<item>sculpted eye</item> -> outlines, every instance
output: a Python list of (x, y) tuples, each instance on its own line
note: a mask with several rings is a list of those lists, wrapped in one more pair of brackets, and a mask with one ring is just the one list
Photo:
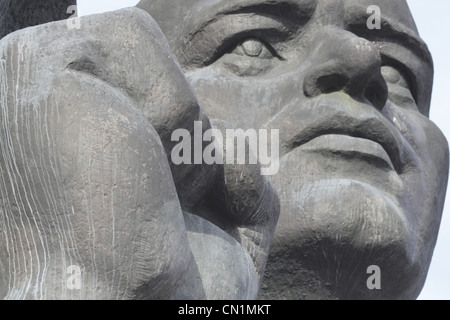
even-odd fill
[(257, 39), (249, 39), (244, 41), (239, 45), (236, 48), (232, 53), (239, 55), (245, 55), (249, 57), (253, 57), (263, 59), (270, 59), (274, 58), (274, 54), (272, 54), (273, 50), (272, 48), (269, 49), (266, 44)]
[(418, 107), (414, 98), (413, 91), (407, 79), (402, 72), (391, 66), (387, 65), (382, 67), (381, 72), (387, 84), (389, 91), (389, 99), (398, 106), (413, 110), (418, 111)]
[(217, 67), (222, 68), (236, 75), (241, 77), (262, 75), (273, 69), (279, 61), (283, 61), (284, 59), (278, 55), (274, 49), (268, 44), (263, 41), (256, 38), (248, 38), (229, 47), (230, 49), (217, 60), (215, 64)]
[(407, 89), (409, 89), (409, 87), (408, 83), (401, 73), (396, 69), (390, 66), (383, 66), (381, 72), (382, 70), (382, 74), (386, 81), (387, 82), (391, 84), (397, 84)]

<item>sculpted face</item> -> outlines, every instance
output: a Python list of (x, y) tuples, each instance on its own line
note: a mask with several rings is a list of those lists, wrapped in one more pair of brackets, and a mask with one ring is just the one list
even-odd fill
[[(192, 0), (186, 1), (150, 0), (141, 2), (138, 6), (146, 10), (157, 20), (195, 93), (209, 117), (226, 120), (243, 129), (280, 129), (280, 172), (271, 178), (281, 200), (281, 213), (267, 266), (261, 294), (262, 298), (416, 298), (423, 286), (437, 236), (444, 201), (448, 171), (448, 145), (443, 133), (428, 119), (433, 76), (433, 67), (430, 53), (418, 34), (406, 2), (402, 0), (240, 0)], [(382, 278), (382, 290), (369, 290), (366, 285), (367, 268), (372, 265), (380, 266)], [(367, 9), (372, 4), (381, 8), (381, 30), (370, 30), (367, 26)]]

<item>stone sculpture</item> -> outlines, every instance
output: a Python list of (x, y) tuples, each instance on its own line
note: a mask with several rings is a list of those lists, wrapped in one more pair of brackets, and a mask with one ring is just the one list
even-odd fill
[[(220, 0), (143, 0), (134, 8), (81, 18), (81, 29), (69, 29), (65, 20), (14, 32), (0, 41), (1, 152), (0, 271), (0, 298), (15, 299), (255, 299), (285, 299), (416, 299), (423, 285), (434, 248), (443, 207), (448, 175), (448, 144), (441, 131), (428, 119), (433, 75), (432, 57), (419, 35), (405, 0)], [(199, 123), (203, 134), (214, 127), (216, 136), (231, 128), (280, 130), (280, 171), (273, 176), (261, 177), (259, 164), (174, 164), (169, 157), (176, 146), (172, 134), (177, 128), (193, 132)], [(382, 290), (371, 290), (367, 284), (369, 266), (378, 266), (382, 276)], [(381, 29), (368, 29), (368, 7), (376, 4), (381, 10)], [(78, 286), (68, 283), (71, 270), (81, 270)], [(215, 149), (227, 154), (227, 147)]]
[[(198, 103), (156, 23), (144, 10), (132, 8), (85, 18), (80, 29), (69, 29), (65, 20), (11, 33), (0, 42), (1, 110), (2, 125), (0, 147), (3, 151), (0, 160), (2, 179), (1, 187), (0, 296), (10, 299), (242, 299), (256, 298), (279, 210), (278, 199), (269, 182), (259, 172), (257, 165), (172, 165), (167, 156), (176, 143), (171, 140), (173, 130), (184, 128), (192, 133), (195, 120), (203, 124), (203, 132), (212, 126)], [(69, 281), (78, 267), (81, 272), (79, 287)], [(225, 127), (221, 121), (215, 121), (215, 128)]]
[[(192, 1), (142, 0), (137, 6), (148, 11), (160, 25), (200, 102), (210, 117), (223, 119), (243, 128), (280, 129), (281, 160), (279, 174), (269, 177), (280, 198), (281, 212), (267, 266), (260, 297), (274, 299), (413, 299), (417, 297), (424, 283), (436, 239), (444, 202), (448, 172), (448, 144), (439, 129), (428, 119), (433, 78), (432, 59), (426, 45), (420, 38), (405, 0), (280, 0), (272, 1), (256, 0)], [(381, 290), (369, 290), (367, 269), (372, 265), (380, 267), (382, 281)], [(380, 29), (369, 28), (373, 4), (380, 8)]]

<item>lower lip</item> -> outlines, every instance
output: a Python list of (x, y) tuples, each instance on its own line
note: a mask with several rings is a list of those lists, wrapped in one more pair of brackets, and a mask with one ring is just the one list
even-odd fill
[(371, 160), (378, 160), (378, 163), (383, 163), (388, 169), (395, 170), (392, 162), (388, 154), (380, 144), (370, 140), (343, 135), (329, 134), (331, 135), (323, 135), (318, 137), (299, 147), (300, 150), (324, 153), (331, 157), (336, 156), (334, 157), (344, 156), (350, 159), (352, 158), (370, 161)]

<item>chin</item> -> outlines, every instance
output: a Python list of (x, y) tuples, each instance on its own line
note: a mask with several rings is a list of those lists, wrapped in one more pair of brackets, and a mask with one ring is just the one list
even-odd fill
[[(267, 266), (265, 282), (262, 287), (261, 298), (312, 299), (415, 299), (419, 294), (424, 282), (428, 264), (420, 253), (419, 245), (421, 241), (417, 237), (417, 229), (408, 216), (412, 214), (400, 205), (402, 201), (366, 183), (347, 179), (327, 179), (305, 184), (297, 188), (298, 192), (286, 191), (294, 189), (274, 183), (279, 192), (281, 204), (281, 214)], [(366, 272), (372, 264), (381, 268), (381, 290), (368, 290), (367, 279), (371, 276)], [(282, 286), (284, 293), (276, 292)], [(276, 274), (285, 274), (283, 279)]]

